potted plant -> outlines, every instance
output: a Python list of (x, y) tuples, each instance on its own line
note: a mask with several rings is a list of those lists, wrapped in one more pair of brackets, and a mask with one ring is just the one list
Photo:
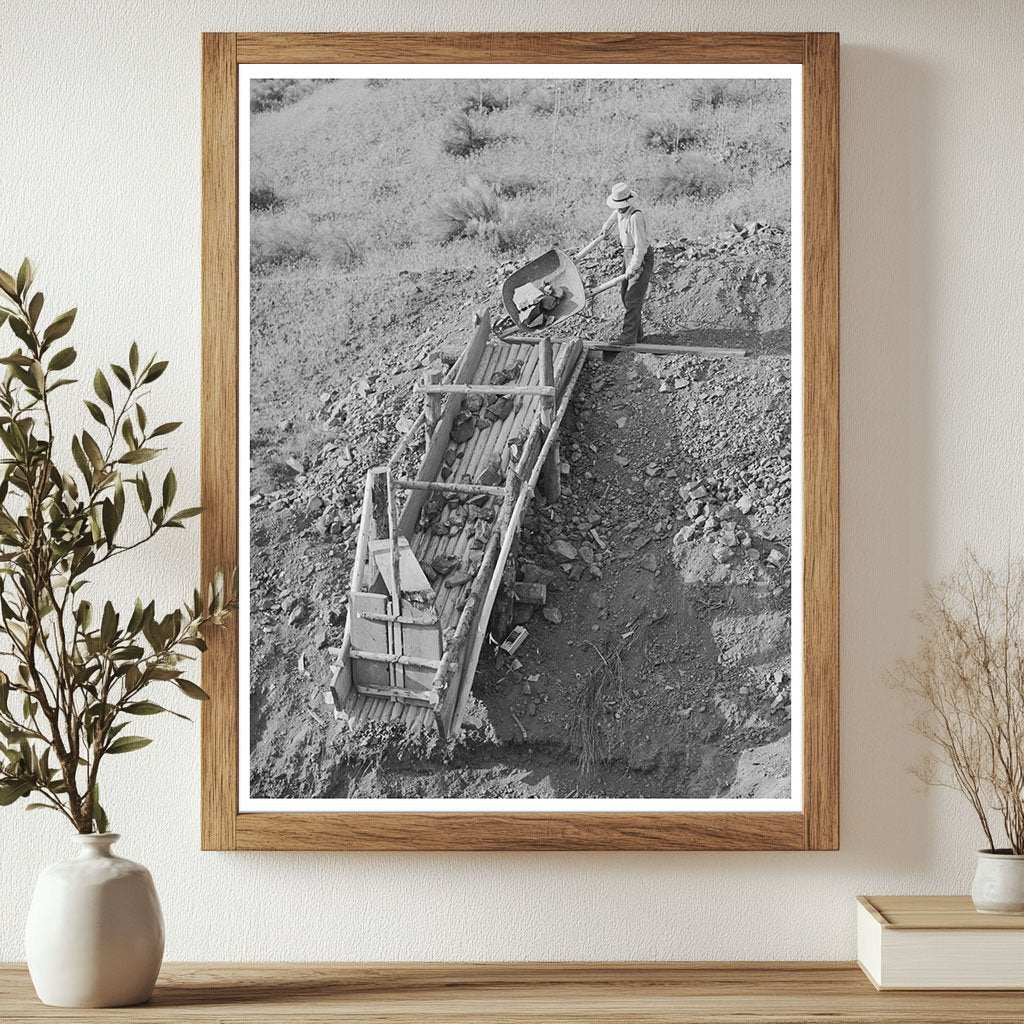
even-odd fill
[(961, 567), (927, 590), (924, 609), (917, 617), (923, 628), (916, 655), (899, 663), (896, 680), (918, 709), (914, 729), (935, 744), (938, 756), (931, 754), (913, 771), (923, 782), (957, 788), (967, 799), (977, 815), (987, 845), (980, 852), (971, 894), (977, 910), (986, 913), (1024, 914), (1024, 647), (1024, 562), (1008, 559), (1005, 571), (995, 572), (969, 553)]
[(75, 350), (65, 340), (75, 321), (75, 309), (64, 312), (43, 326), (43, 293), (33, 290), (33, 267), (27, 259), (15, 276), (0, 270), (0, 324), (12, 329), (16, 346), (0, 362), (0, 584), (0, 805), (19, 804), (63, 815), (75, 830), (80, 856), (44, 870), (38, 880), (26, 928), (26, 955), (37, 993), (44, 1002), (71, 1007), (129, 1005), (149, 998), (163, 958), (163, 924), (149, 871), (112, 853), (113, 835), (101, 799), (101, 769), (108, 758), (138, 751), (152, 741), (132, 727), (157, 714), (183, 715), (165, 706), (160, 691), (173, 690), (200, 701), (208, 695), (185, 675), (204, 645), (203, 629), (224, 623), (234, 606), (235, 581), (228, 592), (222, 574), (184, 606), (164, 612), (142, 597), (125, 611), (94, 594), (93, 574), (110, 563), (119, 562), (166, 530), (183, 528), (201, 509), (175, 506), (176, 482), (172, 468), (157, 483), (144, 468), (159, 456), (161, 440), (181, 424), (149, 422), (142, 401), (168, 363), (142, 357), (134, 343), (124, 363), (96, 370), (84, 406), (95, 425), (76, 431), (58, 431), (53, 395), (74, 383)]

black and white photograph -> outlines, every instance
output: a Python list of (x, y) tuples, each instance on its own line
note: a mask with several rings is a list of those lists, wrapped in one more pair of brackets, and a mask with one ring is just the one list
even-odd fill
[(802, 619), (799, 293), (800, 211), (799, 72), (782, 66), (563, 67), (553, 73), (419, 65), (412, 69), (254, 68), (240, 81), (240, 479), (242, 570), (241, 797), (255, 806), (313, 801), (353, 808), (786, 808), (798, 799)]

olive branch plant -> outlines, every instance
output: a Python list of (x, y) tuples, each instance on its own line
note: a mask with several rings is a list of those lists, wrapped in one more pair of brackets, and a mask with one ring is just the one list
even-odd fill
[(26, 258), (15, 276), (0, 270), (0, 329), (6, 321), (16, 338), (16, 347), (0, 360), (0, 632), (0, 806), (26, 800), (29, 809), (48, 808), (63, 814), (80, 833), (108, 831), (107, 816), (100, 802), (100, 769), (106, 757), (139, 750), (152, 740), (126, 731), (135, 719), (164, 713), (187, 718), (151, 698), (160, 686), (173, 687), (191, 699), (207, 700), (207, 693), (184, 675), (205, 647), (204, 630), (224, 624), (236, 606), (237, 574), (226, 585), (223, 572), (179, 608), (158, 615), (154, 601), (136, 600), (130, 612), (120, 612), (110, 600), (94, 603), (87, 599), (92, 572), (151, 541), (162, 531), (181, 528), (202, 509), (175, 506), (176, 477), (169, 468), (156, 489), (142, 466), (160, 455), (159, 440), (180, 427), (178, 422), (149, 424), (142, 402), (168, 364), (153, 357), (143, 361), (134, 342), (124, 363), (96, 370), (85, 409), (98, 426), (61, 437), (53, 413), (53, 393), (78, 381), (64, 374), (77, 362), (74, 347), (56, 344), (71, 331), (77, 310), (71, 308), (42, 327), (43, 292), (33, 291), (34, 267)]

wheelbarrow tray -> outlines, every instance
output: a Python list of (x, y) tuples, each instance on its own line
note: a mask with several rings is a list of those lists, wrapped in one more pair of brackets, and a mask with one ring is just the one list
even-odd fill
[(519, 310), (514, 303), (513, 296), (522, 285), (529, 283), (538, 284), (542, 281), (549, 281), (553, 286), (565, 288), (566, 294), (551, 313), (552, 318), (545, 326), (550, 327), (568, 318), (583, 308), (587, 303), (587, 295), (582, 278), (572, 258), (562, 250), (550, 249), (511, 274), (506, 280), (502, 289), (502, 300), (506, 311), (516, 327), (527, 330), (532, 330), (521, 322)]

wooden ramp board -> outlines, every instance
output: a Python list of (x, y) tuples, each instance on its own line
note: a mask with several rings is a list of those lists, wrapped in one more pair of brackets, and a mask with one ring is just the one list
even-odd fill
[[(402, 594), (432, 592), (431, 584), (424, 573), (406, 538), (402, 537), (398, 540), (400, 585)], [(391, 541), (385, 540), (370, 541), (369, 548), (371, 557), (389, 593), (393, 595), (395, 591), (391, 558)]]
[[(375, 616), (387, 616), (389, 604), (387, 596), (363, 592), (355, 592), (350, 595), (349, 610), (351, 648), (358, 651), (368, 651), (382, 653), (390, 652), (392, 645), (387, 623), (363, 616), (365, 612)], [(393, 666), (386, 663), (352, 658), (352, 680), (356, 690), (366, 687), (379, 688), (390, 688), (393, 684)]]

